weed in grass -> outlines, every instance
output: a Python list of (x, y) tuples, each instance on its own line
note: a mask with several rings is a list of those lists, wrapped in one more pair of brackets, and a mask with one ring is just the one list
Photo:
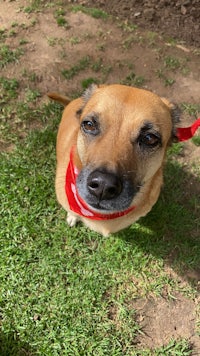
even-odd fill
[(142, 76), (135, 76), (137, 75), (133, 72), (132, 72), (125, 78), (126, 79), (122, 81), (122, 84), (133, 86), (141, 87), (145, 82), (145, 78)]
[(26, 13), (28, 13), (28, 14), (33, 12), (34, 10), (34, 8), (30, 6), (26, 6), (28, 7), (24, 7), (23, 11)]
[(0, 41), (3, 41), (1, 42), (5, 41), (5, 39), (7, 35), (6, 34), (6, 30), (4, 29), (0, 29)]
[(51, 46), (53, 47), (57, 45), (57, 41), (59, 40), (55, 37), (47, 37), (47, 41), (50, 47)]
[(126, 21), (122, 23), (118, 26), (123, 29), (124, 32), (128, 32), (129, 33), (135, 32), (135, 31), (138, 27), (137, 25), (129, 23)]
[(180, 60), (178, 58), (170, 56), (168, 56), (164, 58), (164, 63), (166, 68), (172, 70), (176, 70), (180, 68), (181, 66)]
[(105, 51), (105, 44), (103, 43), (98, 43), (96, 46), (97, 50), (103, 52)]
[(101, 69), (103, 65), (103, 61), (102, 58), (100, 58), (95, 62), (93, 63), (91, 67), (93, 71), (94, 70), (95, 72), (99, 72)]
[(85, 7), (81, 5), (75, 5), (71, 7), (72, 12), (76, 12), (80, 11), (97, 19), (101, 19), (105, 20), (108, 19), (109, 15), (104, 11), (100, 9), (94, 8)]
[(91, 62), (90, 57), (88, 56), (84, 57), (83, 57), (77, 64), (73, 66), (69, 69), (65, 69), (61, 72), (63, 76), (67, 79), (71, 79), (80, 72), (84, 70), (90, 66)]
[(182, 103), (182, 105), (181, 106), (184, 111), (185, 112), (189, 114), (190, 116), (194, 116), (196, 117), (200, 112), (200, 104), (183, 103)]
[(65, 10), (61, 8), (57, 9), (56, 8), (55, 14), (54, 14), (56, 18), (61, 17), (59, 16), (64, 16), (65, 14)]
[(165, 78), (164, 85), (167, 86), (172, 86), (175, 82), (176, 81), (172, 78)]
[(28, 13), (36, 12), (40, 12), (42, 7), (43, 6), (45, 5), (45, 1), (41, 0), (31, 0), (30, 3), (30, 5), (25, 7), (24, 8), (23, 10), (24, 12), (30, 14)]
[(0, 68), (2, 68), (8, 64), (13, 62), (17, 62), (20, 56), (24, 53), (21, 48), (20, 50), (19, 48), (15, 50), (10, 49), (8, 46), (3, 44), (3, 45), (0, 46)]
[(8, 36), (11, 37), (15, 37), (17, 35), (17, 31), (13, 29), (12, 29), (8, 32)]
[(172, 78), (167, 77), (164, 72), (163, 69), (160, 69), (156, 71), (156, 73), (160, 79), (162, 79), (165, 86), (172, 86), (175, 82), (176, 81)]
[(169, 147), (167, 152), (168, 158), (175, 156), (177, 156), (181, 154), (183, 150), (184, 146), (185, 145), (181, 142), (177, 142), (179, 143), (174, 144), (170, 147)]
[(113, 69), (111, 65), (106, 65), (108, 66), (102, 66), (102, 72), (103, 76), (102, 81), (105, 82), (106, 81), (108, 76), (112, 71), (112, 69)]
[(192, 355), (192, 347), (191, 343), (187, 340), (186, 339), (174, 340), (172, 339), (167, 345), (159, 348), (155, 348), (157, 349), (153, 351), (147, 351), (145, 350), (140, 353), (142, 354), (138, 354), (136, 355), (147, 356), (187, 356)]
[(20, 45), (24, 45), (28, 43), (29, 41), (25, 39), (20, 39), (19, 43)]
[(11, 27), (18, 27), (18, 22), (14, 21), (11, 25)]
[(32, 27), (36, 25), (38, 21), (37, 20), (36, 18), (34, 19), (35, 18), (31, 19), (31, 25)]
[(177, 39), (170, 37), (166, 39), (167, 43), (172, 46), (176, 46), (177, 44)]
[(8, 102), (11, 99), (16, 98), (18, 94), (19, 82), (15, 79), (9, 79), (2, 77), (0, 77), (0, 85), (1, 91), (0, 102), (1, 104), (4, 103)]
[(60, 16), (61, 17), (59, 17), (56, 19), (58, 26), (63, 26), (61, 27), (69, 28), (69, 25), (66, 19), (65, 18)]
[(192, 141), (196, 146), (200, 146), (200, 136), (194, 136), (192, 139)]
[(33, 102), (42, 95), (40, 93), (37, 89), (32, 89), (28, 88), (30, 89), (26, 89), (25, 96), (25, 100), (28, 102)]
[(123, 48), (127, 50), (130, 49), (132, 45), (135, 41), (135, 35), (132, 35), (130, 36), (124, 40), (122, 44)]
[(81, 43), (81, 39), (79, 37), (75, 36), (76, 37), (71, 37), (69, 40), (69, 42), (73, 45), (75, 45)]
[(54, 14), (54, 16), (58, 25), (58, 26), (65, 27), (67, 30), (70, 27), (68, 22), (65, 17), (65, 10), (61, 8), (58, 9), (57, 8)]
[(28, 70), (27, 69), (23, 69), (22, 71), (22, 75), (24, 78), (28, 78), (26, 79), (31, 82), (36, 83), (39, 79), (36, 73)]
[(158, 38), (158, 34), (154, 32), (150, 31), (148, 31), (146, 35), (146, 37), (147, 41), (150, 46), (154, 46), (156, 43)]

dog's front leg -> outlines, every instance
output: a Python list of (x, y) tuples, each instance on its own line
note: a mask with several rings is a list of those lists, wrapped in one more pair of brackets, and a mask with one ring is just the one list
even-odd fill
[(67, 213), (67, 217), (66, 219), (67, 223), (70, 227), (74, 227), (77, 223), (79, 221), (78, 217), (73, 214), (74, 213), (69, 212)]

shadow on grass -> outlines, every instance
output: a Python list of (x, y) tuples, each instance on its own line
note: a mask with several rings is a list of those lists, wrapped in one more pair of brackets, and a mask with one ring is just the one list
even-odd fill
[(165, 167), (165, 172), (164, 185), (160, 197), (158, 201), (149, 214), (145, 217), (140, 219), (138, 223), (134, 224), (129, 228), (117, 234), (122, 239), (134, 245), (138, 244), (144, 253), (151, 254), (158, 258), (161, 258), (177, 272), (183, 276), (193, 284), (200, 280), (200, 218), (200, 180), (192, 174), (183, 169), (176, 161), (170, 160)]
[(30, 348), (28, 344), (21, 342), (15, 334), (6, 334), (0, 333), (0, 355), (3, 356), (34, 356), (35, 354)]

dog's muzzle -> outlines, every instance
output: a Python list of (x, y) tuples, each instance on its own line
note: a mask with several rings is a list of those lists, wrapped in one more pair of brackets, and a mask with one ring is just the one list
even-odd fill
[[(122, 180), (117, 176), (110, 172), (100, 171), (92, 171), (86, 172), (89, 170), (84, 169), (80, 172), (73, 162), (73, 154), (74, 148), (72, 147), (70, 154), (70, 160), (66, 171), (65, 190), (70, 209), (78, 215), (94, 220), (109, 220), (118, 218), (128, 214), (134, 210), (135, 206), (131, 205), (126, 209), (122, 209), (121, 203), (117, 209), (108, 209), (104, 202), (114, 201), (117, 200), (123, 196), (125, 197), (123, 193), (123, 187)], [(79, 194), (77, 187), (79, 184), (79, 189), (82, 193), (82, 198)], [(88, 195), (88, 201), (85, 200), (85, 195)], [(93, 203), (90, 203), (91, 199)]]
[(133, 183), (128, 179), (119, 174), (114, 173), (102, 168), (97, 169), (93, 170), (89, 167), (85, 167), (79, 174), (76, 181), (77, 190), (80, 197), (89, 205), (93, 208), (98, 210), (105, 211), (109, 212), (122, 211), (130, 207), (133, 199), (139, 188), (134, 188)]
[(122, 191), (122, 183), (120, 178), (116, 175), (112, 173), (95, 170), (88, 176), (87, 183), (87, 188), (90, 194), (96, 198), (99, 202), (103, 200), (109, 200), (114, 199), (118, 197)]

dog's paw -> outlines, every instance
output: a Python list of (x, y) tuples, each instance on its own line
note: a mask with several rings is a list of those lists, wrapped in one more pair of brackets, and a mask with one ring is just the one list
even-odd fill
[(71, 227), (75, 226), (79, 220), (76, 216), (70, 213), (67, 214), (67, 218), (66, 220), (68, 225)]

